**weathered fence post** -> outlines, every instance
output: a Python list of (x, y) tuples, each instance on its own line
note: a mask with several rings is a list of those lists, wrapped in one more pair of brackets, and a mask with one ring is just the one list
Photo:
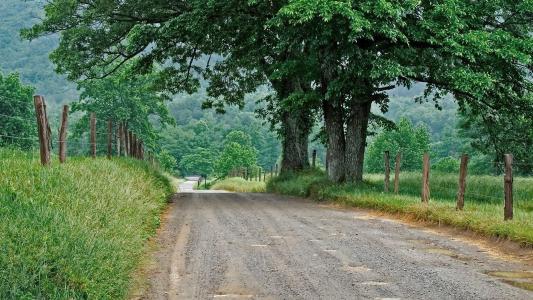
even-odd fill
[(504, 188), (505, 197), (504, 214), (504, 220), (513, 220), (513, 171), (512, 173), (513, 155), (511, 154), (505, 154), (504, 158), (505, 162)]
[(36, 114), (38, 131), (40, 148), (41, 165), (46, 166), (50, 164), (50, 153), (49, 142), (48, 127), (45, 111), (45, 107), (44, 98), (37, 94), (34, 98), (34, 103)]
[(278, 164), (276, 164), (275, 167), (275, 175), (278, 176)]
[(262, 171), (260, 168), (258, 171), (258, 181), (261, 182), (262, 175)]
[(270, 171), (270, 177), (271, 179), (275, 176), (273, 174), (274, 168), (274, 166), (271, 166)]
[(65, 163), (66, 161), (67, 138), (68, 118), (69, 109), (68, 105), (64, 105), (63, 108), (61, 122), (59, 133), (59, 159), (60, 163)]
[(263, 181), (266, 182), (267, 170), (263, 170)]
[(399, 192), (399, 177), (400, 173), (401, 157), (401, 152), (398, 152), (396, 156), (395, 165), (395, 170), (394, 187), (394, 191), (397, 195)]
[(315, 148), (312, 153), (312, 167), (315, 168), (316, 166), (317, 151)]
[(385, 175), (384, 182), (384, 190), (385, 192), (389, 192), (390, 180), (390, 156), (389, 151), (385, 151), (384, 154)]
[(107, 149), (107, 158), (110, 159), (111, 159), (112, 154), (112, 150), (113, 132), (113, 124), (111, 119), (108, 119), (108, 130)]
[(429, 178), (430, 168), (430, 158), (428, 153), (426, 152), (423, 157), (423, 161), (422, 182), (422, 189), (421, 196), (422, 202), (427, 204), (429, 202), (430, 194)]
[(91, 152), (91, 156), (94, 158), (96, 158), (96, 118), (95, 113), (91, 113), (90, 116), (90, 140)]
[(458, 187), (457, 198), (457, 202), (456, 209), (459, 210), (463, 210), (464, 206), (464, 198), (466, 186), (467, 168), (469, 158), (467, 154), (463, 154), (461, 158), (459, 177)]

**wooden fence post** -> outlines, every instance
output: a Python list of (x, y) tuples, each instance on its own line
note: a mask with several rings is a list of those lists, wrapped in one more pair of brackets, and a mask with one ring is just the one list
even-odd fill
[(47, 108), (46, 101), (44, 101), (44, 97), (42, 97), (43, 103), (43, 107), (44, 117), (46, 124), (46, 128), (45, 132), (47, 136), (48, 144), (47, 144), (49, 156), (51, 154), (52, 144), (52, 140), (51, 133), (52, 133), (50, 125), (48, 118), (47, 112)]
[(504, 158), (505, 162), (504, 188), (505, 197), (504, 214), (504, 220), (513, 220), (513, 171), (512, 173), (513, 155), (511, 154), (505, 154)]
[(315, 148), (312, 153), (312, 167), (315, 168), (316, 166), (317, 151)]
[(38, 132), (40, 148), (40, 153), (41, 163), (44, 167), (50, 164), (50, 154), (48, 129), (47, 118), (46, 120), (44, 98), (37, 94), (34, 98), (34, 104), (36, 113)]
[(61, 123), (59, 133), (59, 159), (60, 163), (65, 163), (66, 161), (67, 138), (68, 118), (69, 109), (68, 105), (64, 105), (63, 107)]
[(430, 158), (428, 153), (426, 152), (423, 157), (423, 161), (422, 182), (422, 189), (421, 196), (422, 202), (427, 204), (429, 202), (430, 194), (429, 178), (430, 168)]
[(390, 180), (390, 152), (385, 150), (384, 155), (385, 174), (384, 183), (384, 190), (385, 192), (389, 192)]
[(266, 180), (267, 170), (264, 170), (263, 173), (263, 181), (266, 182)]
[(395, 166), (395, 170), (394, 187), (394, 191), (397, 195), (399, 192), (399, 177), (400, 173), (401, 157), (401, 152), (398, 152), (396, 157)]
[(457, 198), (457, 202), (456, 209), (459, 210), (463, 210), (464, 206), (464, 198), (466, 186), (467, 168), (469, 158), (467, 154), (463, 154), (461, 158), (459, 177), (458, 187)]
[(278, 174), (278, 164), (276, 164), (275, 167), (275, 173), (277, 177)]
[(107, 158), (110, 159), (111, 159), (112, 154), (112, 150), (113, 132), (113, 124), (111, 119), (108, 119), (108, 130), (107, 149)]
[(94, 158), (96, 158), (96, 118), (95, 113), (91, 113), (90, 116), (90, 140), (91, 152), (91, 156)]

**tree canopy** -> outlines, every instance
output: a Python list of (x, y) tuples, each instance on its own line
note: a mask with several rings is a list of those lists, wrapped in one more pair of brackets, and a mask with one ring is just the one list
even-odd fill
[[(431, 1), (391, 1), (359, 0), (326, 1), (306, 0), (276, 1), (142, 1), (134, 0), (115, 2), (55, 0), (46, 5), (46, 16), (42, 22), (23, 32), (29, 38), (60, 32), (61, 43), (52, 55), (52, 60), (72, 79), (86, 79), (106, 77), (134, 58), (136, 73), (150, 72), (156, 67), (161, 79), (158, 86), (162, 92), (196, 91), (202, 78), (209, 80), (207, 106), (222, 110), (225, 104), (241, 105), (244, 95), (267, 83), (276, 93), (264, 98), (269, 105), (265, 115), (278, 128), (283, 140), (282, 170), (299, 169), (308, 166), (308, 137), (316, 117), (323, 120), (327, 147), (330, 178), (337, 182), (362, 180), (363, 166), (369, 122), (374, 118), (370, 108), (375, 105), (386, 112), (390, 100), (387, 91), (396, 86), (410, 87), (417, 82), (426, 83), (423, 98), (434, 100), (437, 107), (445, 95), (451, 95), (462, 111), (468, 111), (472, 117), (494, 116), (482, 122), (486, 128), (496, 123), (492, 119), (507, 115), (523, 115), (524, 128), (530, 127), (533, 108), (530, 95), (533, 88), (531, 80), (533, 39), (531, 35), (533, 5), (528, 1), (510, 1), (488, 0), (472, 2), (451, 0)], [(201, 57), (208, 57), (206, 64), (198, 64)]]
[(32, 99), (34, 88), (30, 86), (22, 84), (20, 80), (19, 74), (15, 73), (4, 75), (0, 72), (0, 147), (5, 146), (16, 146), (24, 149), (28, 149), (35, 145), (34, 140), (36, 129), (35, 114)]

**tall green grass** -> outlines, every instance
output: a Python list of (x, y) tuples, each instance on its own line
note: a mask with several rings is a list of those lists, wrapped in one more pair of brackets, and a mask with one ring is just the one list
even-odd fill
[(46, 169), (40, 166), (35, 156), (15, 151), (0, 149), (0, 299), (118, 299), (126, 297), (132, 281), (132, 274), (139, 265), (145, 251), (147, 239), (153, 235), (159, 224), (159, 215), (173, 189), (167, 178), (148, 167), (145, 163), (127, 159), (106, 159), (72, 158), (64, 165), (54, 164)]
[(346, 205), (379, 210), (391, 213), (397, 213), (409, 216), (417, 220), (426, 221), (454, 226), (459, 228), (471, 230), (485, 235), (513, 240), (525, 246), (533, 247), (533, 213), (531, 209), (533, 200), (532, 178), (515, 178), (515, 196), (517, 200), (514, 219), (510, 221), (503, 221), (503, 195), (499, 198), (499, 186), (503, 186), (503, 178), (487, 176), (469, 176), (464, 211), (455, 211), (455, 192), (453, 187), (457, 185), (456, 178), (451, 174), (432, 174), (431, 185), (431, 197), (429, 205), (421, 204), (420, 199), (420, 183), (419, 176), (413, 173), (403, 173), (400, 188), (400, 195), (383, 192), (383, 176), (375, 175), (366, 176), (363, 184), (347, 184), (339, 185), (329, 182), (324, 172), (312, 171), (283, 177), (278, 177), (268, 183), (267, 190), (271, 192), (308, 197), (321, 201), (329, 201)]
[(245, 192), (258, 193), (266, 191), (266, 186), (265, 182), (252, 181), (248, 181), (242, 178), (238, 177), (234, 177), (232, 178), (228, 178), (218, 181), (211, 186), (211, 190), (222, 190), (234, 192)]
[[(476, 203), (495, 204), (503, 204), (504, 192), (503, 176), (477, 175), (471, 175), (467, 177), (465, 197), (465, 204), (472, 202)], [(437, 172), (431, 172), (430, 178), (431, 197), (442, 200), (455, 201), (457, 192), (458, 182), (458, 174)], [(533, 177), (514, 177), (514, 206), (518, 208), (533, 211)], [(419, 196), (421, 191), (421, 172), (405, 172), (400, 174), (399, 194), (415, 196)], [(370, 174), (365, 176), (365, 180), (377, 191), (383, 191), (384, 185), (384, 175), (380, 174)], [(391, 173), (391, 180), (390, 189), (393, 190), (393, 176)]]

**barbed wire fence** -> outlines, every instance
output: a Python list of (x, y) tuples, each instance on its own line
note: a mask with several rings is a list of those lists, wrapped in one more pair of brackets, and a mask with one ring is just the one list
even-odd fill
[[(0, 112), (0, 123), (7, 124), (11, 121), (17, 121), (20, 126), (28, 123), (37, 121), (36, 130), (30, 131), (7, 127), (0, 131), (0, 147), (10, 147), (14, 146), (25, 151), (2, 151), (2, 157), (0, 157), (0, 167), (5, 170), (10, 163), (14, 163), (21, 157), (30, 161), (31, 168), (28, 173), (33, 192), (41, 184), (46, 183), (48, 174), (45, 167), (58, 160), (62, 163), (69, 157), (84, 157), (88, 156), (99, 157), (107, 155), (108, 158), (117, 157), (128, 157), (139, 160), (146, 160), (154, 167), (158, 167), (153, 151), (147, 149), (142, 139), (134, 132), (129, 130), (119, 121), (107, 120), (99, 120), (107, 125), (107, 130), (97, 130), (92, 125), (88, 133), (75, 137), (68, 135), (68, 106), (63, 107), (63, 114), (59, 114), (59, 131), (51, 130), (48, 118), (46, 103), (41, 95), (35, 95), (34, 102), (13, 100), (9, 101), (21, 106), (27, 111), (31, 111), (32, 116), (28, 118), (14, 115), (10, 115), (5, 112)], [(92, 117), (96, 122), (96, 116), (91, 112)], [(64, 147), (63, 154), (59, 151)], [(64, 155), (63, 161), (59, 158)]]
[[(532, 172), (523, 170), (533, 170), (533, 165), (522, 162), (514, 163), (512, 154), (505, 154), (501, 162), (495, 162), (492, 166), (498, 166), (502, 174), (469, 174), (469, 156), (464, 154), (460, 157), (455, 157), (459, 165), (459, 171), (454, 173), (432, 170), (428, 153), (424, 153), (422, 173), (415, 172), (413, 177), (413, 170), (407, 174), (402, 172), (401, 159), (401, 153), (397, 153), (395, 161), (391, 162), (390, 154), (386, 150), (384, 157), (383, 190), (376, 186), (372, 188), (386, 193), (405, 194), (420, 194), (421, 202), (426, 203), (432, 198), (448, 200), (455, 199), (457, 211), (463, 210), (465, 202), (487, 203), (494, 204), (502, 204), (504, 208), (504, 220), (512, 220), (514, 213), (513, 208), (518, 206), (525, 211), (533, 211), (533, 181)], [(520, 171), (518, 175), (513, 174), (517, 166)], [(419, 186), (418, 192), (413, 190), (413, 186)], [(390, 175), (392, 167), (394, 173)]]

